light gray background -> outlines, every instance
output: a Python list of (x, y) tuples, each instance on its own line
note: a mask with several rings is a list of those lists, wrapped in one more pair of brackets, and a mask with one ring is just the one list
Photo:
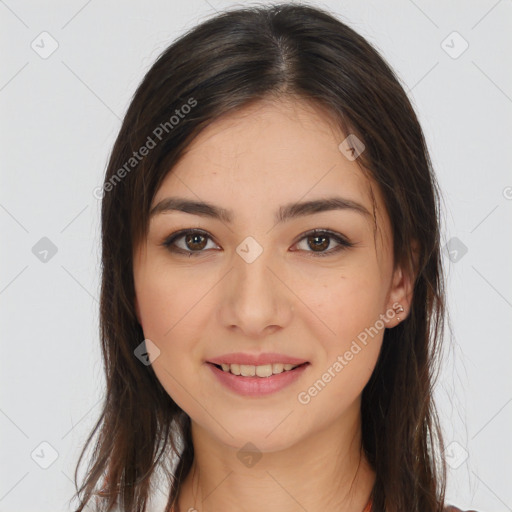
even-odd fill
[[(2, 63), (0, 71), (1, 151), (0, 225), (3, 239), (0, 266), (0, 290), (2, 338), (0, 421), (1, 442), (0, 512), (66, 510), (74, 489), (71, 479), (80, 449), (99, 412), (99, 404), (104, 384), (98, 337), (99, 258), (99, 203), (91, 191), (102, 183), (107, 157), (133, 92), (159, 53), (180, 34), (217, 11), (236, 4), (219, 0), (156, 1), (66, 1), (37, 2), (0, 0)], [(443, 245), (450, 241), (452, 263), (446, 251), (444, 257), (449, 269), (449, 304), (454, 334), (453, 349), (446, 350), (445, 363), (437, 393), (448, 450), (446, 456), (450, 466), (448, 501), (462, 508), (474, 508), (483, 512), (512, 510), (512, 440), (511, 332), (512, 328), (512, 175), (511, 170), (512, 74), (510, 63), (512, 4), (510, 0), (435, 2), (404, 0), (388, 2), (336, 0), (315, 4), (329, 8), (376, 46), (401, 77), (419, 115), (445, 197)], [(45, 236), (58, 248), (55, 255), (49, 252), (44, 263), (34, 253)], [(39, 35), (45, 30), (59, 43), (56, 51), (45, 59), (39, 53), (51, 50), (51, 38)], [(470, 47), (455, 59), (465, 43), (453, 33), (457, 31)]]

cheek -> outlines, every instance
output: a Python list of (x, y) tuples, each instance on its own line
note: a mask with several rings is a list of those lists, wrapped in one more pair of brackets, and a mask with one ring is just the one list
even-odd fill
[(173, 399), (179, 397), (182, 389), (180, 385), (197, 371), (197, 363), (201, 356), (201, 344), (208, 332), (207, 322), (211, 319), (211, 298), (208, 292), (215, 283), (210, 279), (195, 278), (185, 271), (169, 272), (153, 270), (142, 277), (136, 287), (142, 326), (145, 338), (149, 339), (158, 347), (160, 354), (153, 363), (153, 368), (158, 378)]
[[(322, 321), (315, 336), (322, 348), (317, 352), (319, 359), (315, 370), (298, 400), (308, 413), (305, 418), (306, 422), (315, 417), (322, 417), (325, 423), (333, 421), (347, 410), (355, 411), (351, 407), (360, 396), (374, 369), (381, 349), (384, 330), (379, 319), (381, 308), (380, 290), (373, 280), (363, 279), (359, 276), (352, 279), (347, 276), (337, 282), (331, 282), (323, 291), (328, 290), (323, 300), (316, 300), (315, 309)], [(312, 420), (311, 428), (316, 428)], [(328, 332), (323, 324), (329, 327)]]
[(166, 344), (168, 339), (176, 338), (175, 333), (190, 323), (190, 316), (198, 306), (201, 298), (203, 287), (197, 286), (197, 281), (190, 278), (186, 272), (175, 272), (171, 273), (154, 269), (145, 274), (136, 287), (142, 327), (146, 336), (151, 339), (151, 335), (161, 343)]
[(162, 272), (156, 272), (146, 273), (144, 277), (136, 287), (142, 327), (145, 338), (151, 340), (158, 348), (159, 354), (152, 362), (152, 368), (155, 373), (156, 377), (168, 394), (182, 409), (186, 410), (191, 399), (184, 390), (189, 387), (188, 376), (194, 373), (190, 363), (192, 359), (188, 357), (194, 352), (194, 340), (199, 338), (189, 331), (199, 307), (198, 300), (198, 293), (189, 286), (185, 286), (176, 275), (169, 276)]
[[(314, 321), (311, 325), (317, 325), (315, 336), (322, 348), (317, 352), (319, 366), (314, 376), (312, 384), (318, 379), (322, 397), (316, 401), (317, 406), (327, 406), (330, 399), (339, 405), (335, 409), (339, 412), (359, 395), (369, 379), (376, 364), (382, 343), (384, 331), (382, 321), (379, 321), (383, 303), (384, 287), (376, 270), (367, 265), (366, 269), (346, 267), (338, 277), (313, 288), (309, 288), (309, 294), (306, 298), (306, 286), (301, 293), (306, 304), (313, 304), (312, 310), (321, 321)], [(325, 383), (325, 391), (321, 388)]]
[[(380, 280), (379, 273), (367, 265), (366, 268), (346, 268), (334, 276), (334, 272), (321, 283), (317, 281), (314, 286), (304, 284), (300, 294), (304, 301), (322, 322), (324, 327), (328, 327), (321, 339), (326, 339), (336, 345), (343, 344), (355, 337), (366, 328), (373, 326), (378, 319), (383, 307), (385, 295), (384, 283)], [(325, 337), (325, 333), (329, 332), (329, 336)]]

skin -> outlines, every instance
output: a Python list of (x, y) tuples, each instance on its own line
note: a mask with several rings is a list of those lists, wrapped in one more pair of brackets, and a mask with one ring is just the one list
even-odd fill
[[(167, 175), (155, 197), (152, 206), (170, 195), (210, 202), (233, 211), (233, 223), (175, 211), (153, 216), (147, 238), (134, 252), (134, 274), (137, 316), (145, 334), (161, 351), (152, 364), (155, 374), (171, 397), (191, 417), (195, 459), (178, 499), (181, 512), (194, 508), (201, 512), (227, 510), (279, 512), (332, 510), (361, 512), (366, 504), (376, 476), (361, 451), (360, 399), (377, 361), (385, 328), (393, 328), (398, 322), (395, 316), (380, 329), (330, 382), (306, 404), (298, 402), (298, 393), (307, 391), (350, 346), (357, 336), (398, 303), (405, 309), (399, 315), (402, 321), (410, 309), (413, 278), (393, 263), (391, 227), (378, 186), (363, 174), (356, 161), (348, 160), (337, 147), (346, 137), (321, 109), (303, 100), (260, 101), (214, 122), (194, 140), (179, 163)], [(205, 360), (231, 352), (279, 352), (311, 362), (299, 379), (286, 388), (266, 397), (243, 397), (220, 385)], [(335, 194), (356, 201), (370, 212), (368, 216), (346, 209), (320, 212), (275, 225), (274, 212), (283, 204), (329, 197)], [(160, 244), (173, 233), (184, 228), (205, 230), (211, 237), (187, 244), (184, 236), (175, 243), (191, 252), (203, 243), (202, 253), (196, 256), (174, 253)], [(314, 239), (301, 236), (314, 228), (334, 230), (355, 245), (322, 257), (315, 255), (339, 246), (333, 238), (327, 238), (324, 248), (315, 250)], [(235, 250), (250, 235), (264, 250), (254, 262), (248, 264)], [(257, 463), (248, 468), (236, 455), (250, 441), (262, 455)]]

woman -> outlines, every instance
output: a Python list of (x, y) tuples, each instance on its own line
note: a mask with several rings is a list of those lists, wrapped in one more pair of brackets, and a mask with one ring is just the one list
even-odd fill
[(225, 12), (196, 27), (169, 47), (148, 72), (134, 96), (113, 149), (102, 189), (102, 244), (101, 336), (108, 388), (102, 414), (86, 445), (99, 433), (77, 512), (94, 499), (98, 510), (143, 511), (154, 490), (153, 476), (163, 468), (169, 488), (165, 511), (271, 510), (425, 512), (459, 510), (445, 504), (445, 469), (442, 438), (432, 396), (444, 317), (443, 276), (440, 257), (438, 190), (421, 127), (407, 97), (390, 67), (366, 40), (327, 13), (307, 6), (282, 5)]

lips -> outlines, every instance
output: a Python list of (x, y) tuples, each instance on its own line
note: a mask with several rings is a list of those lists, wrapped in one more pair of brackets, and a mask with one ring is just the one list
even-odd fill
[[(223, 369), (217, 364), (207, 362), (206, 365), (220, 384), (229, 390), (239, 395), (257, 398), (266, 396), (280, 391), (290, 386), (300, 378), (310, 365), (308, 362), (295, 366), (293, 369), (275, 374), (257, 375), (252, 376), (237, 375)], [(270, 365), (253, 366), (247, 365), (246, 370), (250, 368), (263, 368)], [(239, 366), (241, 370), (245, 365), (238, 365), (234, 364), (230, 367)]]

